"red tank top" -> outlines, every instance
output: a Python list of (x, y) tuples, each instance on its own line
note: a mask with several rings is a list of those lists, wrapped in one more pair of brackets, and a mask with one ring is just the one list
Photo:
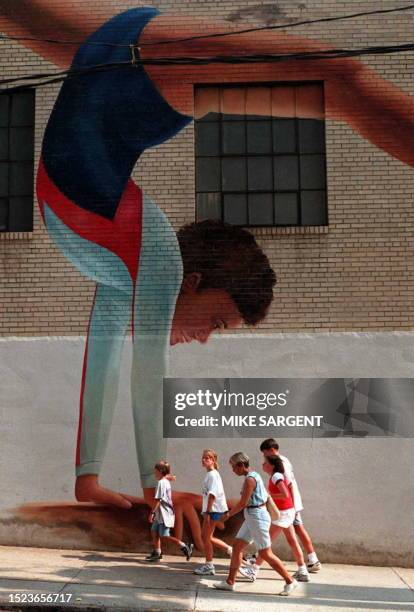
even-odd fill
[(272, 478), (270, 478), (268, 485), (268, 490), (279, 510), (286, 510), (294, 507), (293, 501), (290, 489), (285, 479), (283, 477), (283, 481), (288, 491), (288, 498), (275, 498), (275, 494), (280, 494), (277, 484), (273, 484)]

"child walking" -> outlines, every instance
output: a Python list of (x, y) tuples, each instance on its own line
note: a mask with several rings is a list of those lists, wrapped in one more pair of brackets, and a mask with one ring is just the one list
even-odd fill
[(151, 530), (153, 546), (153, 551), (146, 557), (146, 561), (155, 562), (162, 560), (161, 540), (169, 540), (177, 545), (188, 561), (190, 560), (193, 550), (193, 544), (187, 544), (175, 537), (170, 535), (170, 530), (174, 525), (175, 520), (174, 509), (172, 503), (170, 479), (167, 477), (171, 475), (171, 469), (170, 464), (166, 461), (158, 461), (154, 467), (154, 475), (158, 483), (155, 495), (155, 503), (149, 517), (149, 521), (151, 524)]
[[(264, 457), (263, 470), (270, 476), (267, 488), (280, 512), (280, 518), (272, 522), (270, 529), (270, 538), (272, 542), (277, 538), (282, 531), (283, 531), (297, 564), (298, 568), (292, 577), (301, 582), (309, 582), (309, 574), (304, 559), (303, 553), (300, 547), (293, 525), (296, 513), (289, 480), (286, 477), (284, 464), (280, 456), (276, 455)], [(254, 582), (256, 579), (260, 568), (263, 563), (263, 559), (259, 557), (254, 564), (247, 567), (243, 567), (239, 570), (242, 575)]]
[(206, 562), (193, 572), (198, 575), (215, 575), (215, 568), (213, 562), (213, 546), (225, 551), (231, 557), (232, 551), (232, 547), (214, 536), (214, 532), (218, 522), (222, 519), (223, 515), (228, 509), (222, 481), (218, 468), (218, 460), (216, 452), (211, 449), (204, 449), (202, 456), (202, 464), (207, 472), (203, 482), (202, 489), (203, 500), (202, 505), (203, 518), (202, 535), (204, 546)]

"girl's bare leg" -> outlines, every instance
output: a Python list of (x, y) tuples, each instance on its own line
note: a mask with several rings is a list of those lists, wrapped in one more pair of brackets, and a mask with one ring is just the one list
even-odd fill
[(217, 548), (226, 552), (228, 552), (231, 547), (227, 543), (220, 539), (215, 537), (212, 537), (211, 540), (213, 544), (213, 546)]
[(272, 551), (270, 547), (269, 548), (263, 549), (259, 551), (259, 556), (265, 561), (284, 579), (287, 584), (294, 582), (292, 578), (281, 561)]
[(242, 561), (243, 551), (246, 547), (248, 543), (245, 541), (240, 539), (236, 539), (233, 546), (232, 555), (230, 563), (230, 567), (228, 576), (227, 581), (228, 584), (233, 585), (235, 582), (236, 576), (239, 569)]
[[(282, 530), (282, 528), (272, 524), (269, 531), (271, 541), (273, 544), (273, 541), (277, 539)], [(256, 565), (260, 567), (263, 563), (265, 559), (260, 556), (259, 556), (256, 561)]]
[(152, 537), (153, 546), (154, 550), (161, 550), (161, 539), (157, 532), (153, 531), (151, 531)]
[(204, 547), (205, 554), (205, 558), (207, 563), (212, 563), (213, 559), (213, 547), (212, 538), (215, 528), (214, 522), (209, 518), (204, 517), (203, 521), (202, 532), (202, 536)]
[(304, 557), (297, 538), (293, 525), (290, 525), (287, 529), (283, 529), (284, 534), (287, 541), (291, 549), (296, 562), (299, 567), (305, 565)]

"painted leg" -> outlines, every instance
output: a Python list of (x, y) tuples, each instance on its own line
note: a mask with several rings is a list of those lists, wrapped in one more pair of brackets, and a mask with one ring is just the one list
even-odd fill
[(131, 507), (131, 503), (120, 494), (103, 488), (99, 485), (98, 478), (107, 443), (117, 396), (123, 344), (131, 313), (132, 292), (125, 292), (107, 285), (101, 284), (97, 286), (91, 317), (84, 361), (78, 440), (75, 496), (80, 501), (91, 501), (98, 503), (110, 504), (125, 508)]

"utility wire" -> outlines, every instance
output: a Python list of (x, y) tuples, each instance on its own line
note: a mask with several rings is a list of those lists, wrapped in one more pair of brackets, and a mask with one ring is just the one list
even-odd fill
[[(397, 7), (390, 9), (380, 9), (372, 11), (367, 11), (311, 20), (306, 20), (285, 24), (273, 25), (256, 27), (245, 29), (194, 36), (178, 39), (173, 39), (155, 42), (140, 43), (140, 46), (153, 46), (173, 44), (180, 42), (187, 42), (195, 40), (233, 36), (241, 34), (261, 31), (293, 28), (305, 25), (333, 22), (352, 19), (367, 16), (386, 14), (408, 11), (414, 9), (414, 4), (403, 7)], [(42, 42), (50, 44), (67, 45), (83, 45), (127, 48), (131, 45), (107, 42), (91, 41), (80, 41), (46, 38), (9, 36), (0, 33), (0, 39), (17, 41), (18, 42), (26, 42), (30, 41), (37, 42)]]
[[(354, 49), (330, 49), (317, 51), (275, 54), (234, 55), (230, 56), (222, 55), (206, 57), (189, 57), (185, 56), (175, 57), (149, 58), (145, 59), (135, 58), (129, 61), (92, 65), (84, 68), (72, 69), (51, 73), (42, 73), (11, 78), (0, 81), (0, 93), (10, 93), (44, 86), (89, 74), (121, 69), (133, 69), (138, 66), (153, 65), (165, 66), (174, 65), (182, 65), (191, 66), (213, 64), (279, 63), (286, 61), (298, 61), (327, 60), (368, 55), (384, 55), (402, 53), (414, 50), (414, 42), (397, 45), (377, 46)], [(14, 87), (7, 87), (7, 85), (20, 81), (35, 81), (18, 85)]]

